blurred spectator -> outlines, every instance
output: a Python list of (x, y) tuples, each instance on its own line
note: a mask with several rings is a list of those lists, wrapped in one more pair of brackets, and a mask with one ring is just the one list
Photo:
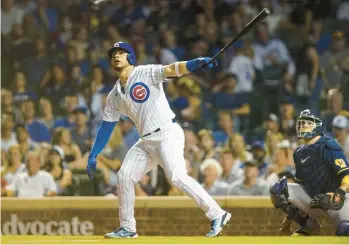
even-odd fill
[(161, 32), (161, 36), (163, 40), (164, 44), (164, 48), (165, 47), (168, 49), (176, 56), (177, 60), (183, 60), (184, 55), (185, 55), (185, 48), (177, 43), (177, 38), (173, 30), (166, 29)]
[(13, 24), (21, 24), (23, 18), (23, 14), (24, 14), (22, 10), (16, 6), (14, 6), (14, 0), (3, 0), (1, 3), (1, 33), (5, 35), (9, 34), (11, 32)]
[(7, 184), (12, 184), (13, 180), (16, 175), (25, 171), (25, 165), (22, 161), (22, 156), (20, 150), (19, 145), (12, 145), (8, 150), (8, 163), (7, 167), (3, 169), (2, 174)]
[(45, 169), (46, 165), (46, 163), (48, 160), (48, 154), (51, 149), (52, 149), (52, 145), (45, 142), (38, 144), (37, 148), (36, 146), (36, 151), (39, 153), (40, 157), (41, 166), (40, 169)]
[(327, 98), (327, 104), (326, 109), (321, 112), (322, 116), (326, 124), (326, 130), (332, 133), (332, 129), (331, 124), (335, 116), (340, 114), (343, 108), (343, 94), (337, 89), (332, 89), (328, 91)]
[(276, 111), (277, 100), (279, 95), (280, 90), (280, 86), (284, 85), (287, 86), (292, 82), (292, 77), (295, 73), (295, 66), (290, 56), (287, 48), (284, 43), (280, 40), (272, 38), (269, 33), (268, 25), (264, 22), (258, 26), (257, 30), (258, 42), (254, 46), (254, 51), (255, 55), (254, 62), (256, 68), (262, 71), (262, 74), (264, 82), (264, 89), (263, 94), (266, 98), (264, 106), (266, 111), (272, 112)]
[(83, 163), (81, 152), (79, 148), (76, 144), (72, 142), (71, 137), (71, 135), (69, 129), (59, 127), (54, 129), (52, 139), (52, 145), (54, 146), (56, 145), (62, 148), (64, 155), (64, 160), (67, 164), (70, 169), (78, 168), (82, 168), (86, 165)]
[(145, 174), (141, 180), (136, 184), (135, 189), (136, 196), (153, 196), (155, 193), (156, 189), (151, 186), (150, 183), (150, 178), (149, 174)]
[(155, 58), (152, 54), (148, 54), (146, 51), (146, 44), (144, 39), (142, 38), (134, 38), (133, 42), (135, 43), (135, 52), (137, 59), (137, 64), (140, 65), (144, 65), (156, 63)]
[(242, 92), (236, 92), (236, 86), (238, 78), (235, 74), (228, 73), (222, 78), (220, 83), (213, 88), (212, 101), (213, 107), (217, 109), (229, 109), (233, 110), (234, 114), (238, 115), (242, 114), (248, 114), (250, 111), (248, 93)]
[(237, 92), (251, 92), (253, 87), (253, 82), (255, 78), (255, 73), (253, 64), (253, 60), (250, 59), (248, 54), (248, 50), (249, 48), (245, 42), (240, 40), (235, 45), (234, 43), (236, 50), (236, 55), (232, 60), (230, 65), (228, 69), (228, 72), (232, 73), (237, 75), (237, 82), (235, 90)]
[(120, 128), (122, 133), (123, 141), (127, 149), (129, 149), (140, 139), (139, 134), (131, 119), (125, 116), (121, 116), (118, 124)]
[(349, 16), (348, 11), (349, 13), (349, 2), (344, 0), (345, 1), (341, 1), (339, 6), (338, 6), (336, 15), (337, 19), (341, 20), (345, 20), (349, 21)]
[(59, 118), (54, 121), (53, 128), (60, 127), (71, 129), (75, 126), (75, 117), (73, 111), (78, 105), (78, 96), (75, 94), (65, 94), (63, 98), (63, 117)]
[(295, 111), (295, 107), (291, 100), (289, 98), (285, 98), (280, 102), (279, 106), (280, 114), (280, 132), (286, 137), (296, 137), (296, 128), (295, 124), (296, 122), (294, 116)]
[(259, 175), (264, 177), (268, 169), (269, 164), (270, 163), (266, 162), (266, 151), (264, 145), (264, 143), (260, 141), (254, 141), (251, 146), (251, 150), (253, 157), (254, 160), (257, 164), (257, 166), (259, 170)]
[(23, 116), (21, 111), (17, 108), (13, 102), (13, 96), (10, 90), (2, 89), (1, 92), (1, 109), (2, 113), (7, 113), (12, 114), (13, 118), (13, 119), (15, 122), (19, 122), (23, 120)]
[(15, 24), (12, 26), (11, 37), (11, 58), (12, 60), (17, 62), (22, 60), (26, 57), (31, 56), (35, 53), (32, 52), (34, 51), (32, 41), (26, 38), (22, 24)]
[(37, 87), (45, 76), (48, 81), (48, 75), (47, 70), (51, 67), (52, 61), (52, 57), (50, 57), (47, 53), (47, 45), (45, 40), (39, 37), (35, 37), (38, 38), (34, 41), (35, 47), (35, 55), (29, 57), (25, 57), (25, 58), (21, 63), (21, 67), (27, 75), (29, 88), (38, 89)]
[(303, 45), (298, 53), (298, 57), (296, 60), (296, 68), (295, 85), (296, 89), (295, 90), (297, 97), (299, 103), (301, 104), (302, 108), (313, 108), (312, 103), (317, 101), (320, 95), (321, 89), (321, 82), (318, 78), (319, 72), (319, 59), (318, 54), (313, 44), (308, 42)]
[(229, 187), (228, 191), (228, 195), (242, 195), (246, 196), (246, 195), (250, 196), (263, 195), (269, 195), (269, 189), (268, 185), (263, 179), (258, 177), (259, 175), (259, 171), (257, 162), (253, 161), (247, 161), (246, 163), (245, 161), (244, 172), (244, 177), (240, 180), (238, 180), (232, 183)]
[(75, 108), (73, 112), (75, 116), (75, 126), (72, 130), (71, 128), (71, 133), (72, 141), (76, 143), (83, 154), (89, 151), (90, 149), (90, 142), (91, 134), (90, 130), (87, 126), (88, 118), (87, 113), (87, 109), (83, 108)]
[(273, 156), (273, 161), (271, 165), (270, 165), (265, 177), (268, 183), (271, 184), (279, 180), (279, 174), (285, 171), (292, 172), (290, 173), (295, 174), (295, 170), (293, 160), (293, 154), (290, 142), (288, 140), (284, 140), (279, 143), (278, 143), (276, 151), (274, 155)]
[(29, 133), (25, 125), (23, 124), (16, 124), (14, 130), (16, 134), (16, 138), (23, 158), (26, 156), (29, 151), (32, 151), (36, 149), (37, 146), (38, 148), (38, 144), (31, 139), (30, 138)]
[(58, 31), (59, 19), (58, 12), (56, 9), (48, 7), (48, 1), (46, 0), (37, 0), (37, 6), (33, 13), (34, 16), (36, 20), (36, 25), (40, 28), (46, 29), (44, 30), (51, 33)]
[(36, 9), (36, 2), (33, 0), (19, 0), (21, 1), (16, 1), (19, 2), (16, 6), (21, 10), (22, 10), (25, 16), (27, 14), (30, 13)]
[(133, 22), (141, 20), (146, 18), (146, 14), (145, 9), (141, 6), (136, 4), (134, 0), (124, 0), (123, 2), (122, 0), (122, 5), (114, 14), (111, 18), (110, 21), (119, 25), (123, 27), (129, 27), (132, 23)]
[(1, 150), (7, 152), (9, 148), (13, 145), (17, 144), (16, 136), (13, 130), (14, 123), (12, 114), (6, 112), (2, 112), (1, 117)]
[(234, 132), (235, 132), (234, 127), (234, 120), (233, 120), (231, 112), (227, 110), (222, 111), (224, 110), (218, 112), (218, 121), (219, 129), (214, 131), (212, 134), (213, 137), (217, 146), (224, 146), (226, 143), (229, 137), (233, 136)]
[(72, 171), (64, 167), (63, 162), (64, 164), (64, 155), (63, 151), (60, 147), (56, 146), (53, 146), (53, 147), (48, 153), (47, 161), (45, 165), (45, 170), (52, 175), (53, 179), (54, 179), (57, 191), (57, 195), (61, 196), (63, 195), (67, 195), (68, 193), (68, 188), (72, 183)]
[(27, 197), (31, 197), (33, 198), (37, 197), (52, 196), (56, 195), (57, 191), (52, 175), (45, 171), (40, 170), (40, 157), (38, 152), (29, 152), (26, 159), (26, 170), (24, 173), (20, 173), (15, 176), (12, 183), (6, 187), (7, 192), (7, 196)]
[(320, 58), (321, 75), (325, 80), (325, 84), (327, 89), (337, 88), (341, 81), (343, 74), (343, 63), (349, 55), (349, 49), (346, 44), (346, 40), (343, 32), (339, 31), (335, 31), (332, 36), (332, 41), (331, 50), (326, 51)]
[[(34, 43), (35, 43), (34, 41), (39, 37), (44, 38), (46, 37), (46, 33), (44, 29), (40, 29), (36, 27), (35, 22), (35, 17), (31, 14), (33, 13), (29, 13), (25, 15), (23, 19), (23, 27), (26, 38), (27, 38)], [(33, 49), (32, 52), (35, 52), (35, 49)], [(27, 57), (22, 57), (25, 58)]]
[(30, 91), (27, 87), (27, 81), (26, 76), (23, 71), (17, 71), (15, 74), (14, 83), (13, 98), (13, 102), (18, 106), (23, 102), (27, 100), (31, 100), (35, 101), (37, 100), (37, 96), (36, 93), (31, 90)]
[(227, 184), (230, 184), (235, 181), (239, 179), (243, 176), (243, 172), (241, 168), (241, 163), (237, 161), (234, 160), (234, 157), (232, 151), (227, 149), (227, 150), (222, 151), (220, 157), (220, 161), (222, 168), (222, 174), (219, 180)]
[(228, 184), (224, 183), (219, 180), (222, 174), (222, 168), (220, 164), (214, 159), (210, 158), (207, 158), (207, 159), (203, 161), (200, 167), (201, 174), (204, 176), (203, 180), (202, 185), (207, 192), (212, 196), (225, 196), (227, 193)]
[(21, 106), (22, 112), (24, 116), (24, 122), (26, 126), (29, 133), (31, 139), (36, 142), (44, 142), (42, 141), (49, 142), (51, 138), (51, 136), (49, 130), (43, 123), (39, 122), (36, 118), (36, 113), (34, 101), (28, 100), (24, 102), (23, 102)]
[(211, 132), (205, 129), (201, 129), (197, 134), (200, 148), (200, 152), (199, 150), (196, 155), (196, 159), (194, 159), (198, 162), (202, 162), (205, 159), (211, 158), (218, 159), (219, 154), (216, 148), (214, 147), (215, 143)]
[(148, 24), (149, 31), (155, 31), (164, 30), (172, 28), (177, 28), (181, 20), (178, 17), (178, 11), (170, 6), (171, 5), (171, 1), (167, 0), (162, 0), (158, 1), (153, 1), (150, 5), (150, 14), (148, 18), (147, 19), (147, 26)]
[(183, 119), (183, 121), (191, 122), (191, 123), (196, 125), (200, 119), (201, 107), (202, 102), (200, 97), (201, 89), (199, 85), (195, 81), (192, 77), (185, 76), (178, 79), (176, 83), (177, 88), (179, 93), (179, 97), (176, 102), (172, 103), (172, 106), (180, 106), (176, 109), (184, 108), (180, 110), (180, 115)]
[(279, 124), (279, 120), (278, 116), (272, 113), (270, 113), (265, 121), (259, 126), (249, 132), (248, 136), (249, 142), (253, 142), (255, 140), (265, 141), (268, 132), (270, 132), (276, 134), (280, 134), (279, 129), (280, 128)]
[(119, 126), (116, 126), (113, 131), (112, 135), (108, 142), (106, 147), (104, 148), (102, 152), (98, 157), (99, 164), (99, 168), (103, 171), (104, 175), (105, 183), (111, 186), (116, 186), (117, 177), (117, 173), (126, 155), (128, 150), (125, 146), (123, 142), (122, 136), (122, 132)]
[(63, 103), (63, 99), (66, 94), (74, 92), (71, 84), (67, 81), (67, 77), (65, 72), (63, 69), (63, 67), (56, 63), (52, 65), (52, 66), (46, 73), (43, 79), (40, 83), (44, 95), (49, 98), (56, 103), (61, 104)]
[(335, 117), (332, 122), (332, 131), (336, 140), (343, 149), (345, 155), (348, 160), (349, 158), (349, 119), (346, 117), (342, 115), (339, 115)]
[(331, 34), (324, 30), (325, 29), (324, 25), (324, 21), (321, 19), (316, 19), (318, 20), (313, 20), (312, 25), (312, 26), (309, 37), (310, 41), (315, 45), (317, 52), (319, 55), (323, 54), (329, 47), (331, 43)]
[(157, 64), (161, 64), (166, 65), (174, 63), (178, 61), (176, 56), (174, 55), (172, 51), (167, 48), (164, 47), (162, 42), (160, 41), (156, 43), (155, 43), (152, 49), (152, 55), (155, 57), (156, 61)]
[(237, 133), (236, 133), (231, 137), (229, 138), (227, 147), (232, 150), (235, 160), (236, 161), (240, 162), (240, 164), (249, 161), (251, 161), (253, 158), (252, 154), (246, 150), (246, 147), (245, 142), (243, 136)]
[(69, 42), (72, 38), (73, 32), (72, 33), (73, 28), (73, 24), (71, 18), (67, 15), (61, 17), (60, 27), (60, 31), (57, 42), (58, 49), (64, 49)]
[(39, 114), (38, 118), (39, 122), (43, 123), (50, 131), (52, 129), (55, 121), (54, 118), (52, 106), (50, 100), (46, 97), (41, 96), (39, 100)]

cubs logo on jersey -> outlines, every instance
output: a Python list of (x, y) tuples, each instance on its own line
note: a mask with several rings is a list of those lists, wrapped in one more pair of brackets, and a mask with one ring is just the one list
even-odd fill
[(130, 90), (130, 95), (133, 101), (139, 103), (143, 103), (148, 100), (148, 99), (150, 95), (150, 91), (147, 85), (141, 82), (136, 82), (138, 83), (133, 84)]

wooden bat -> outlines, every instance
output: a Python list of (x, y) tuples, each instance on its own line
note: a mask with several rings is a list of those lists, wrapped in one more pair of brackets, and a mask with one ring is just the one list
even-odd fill
[(270, 13), (270, 11), (266, 8), (265, 8), (240, 31), (230, 42), (217, 53), (214, 56), (210, 61), (211, 62), (216, 59), (219, 55), (227, 49), (234, 43), (242, 37), (254, 27), (259, 23), (265, 19)]

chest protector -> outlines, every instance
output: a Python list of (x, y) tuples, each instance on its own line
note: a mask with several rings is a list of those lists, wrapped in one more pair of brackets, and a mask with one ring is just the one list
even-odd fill
[(332, 192), (338, 186), (339, 182), (333, 167), (332, 168), (332, 163), (329, 163), (326, 158), (326, 151), (337, 150), (342, 149), (331, 139), (326, 137), (326, 138), (317, 143), (310, 145), (306, 145), (302, 146), (296, 150), (294, 154), (294, 158), (296, 166), (297, 178), (299, 178), (303, 181), (302, 183), (307, 193), (312, 197), (318, 194), (323, 193)]

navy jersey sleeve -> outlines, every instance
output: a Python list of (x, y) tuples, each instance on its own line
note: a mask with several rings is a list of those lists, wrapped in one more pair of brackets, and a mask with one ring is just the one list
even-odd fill
[(328, 162), (335, 170), (337, 174), (340, 178), (342, 178), (347, 175), (349, 175), (349, 165), (348, 161), (345, 156), (342, 150), (332, 150), (332, 149), (326, 151), (326, 159)]

